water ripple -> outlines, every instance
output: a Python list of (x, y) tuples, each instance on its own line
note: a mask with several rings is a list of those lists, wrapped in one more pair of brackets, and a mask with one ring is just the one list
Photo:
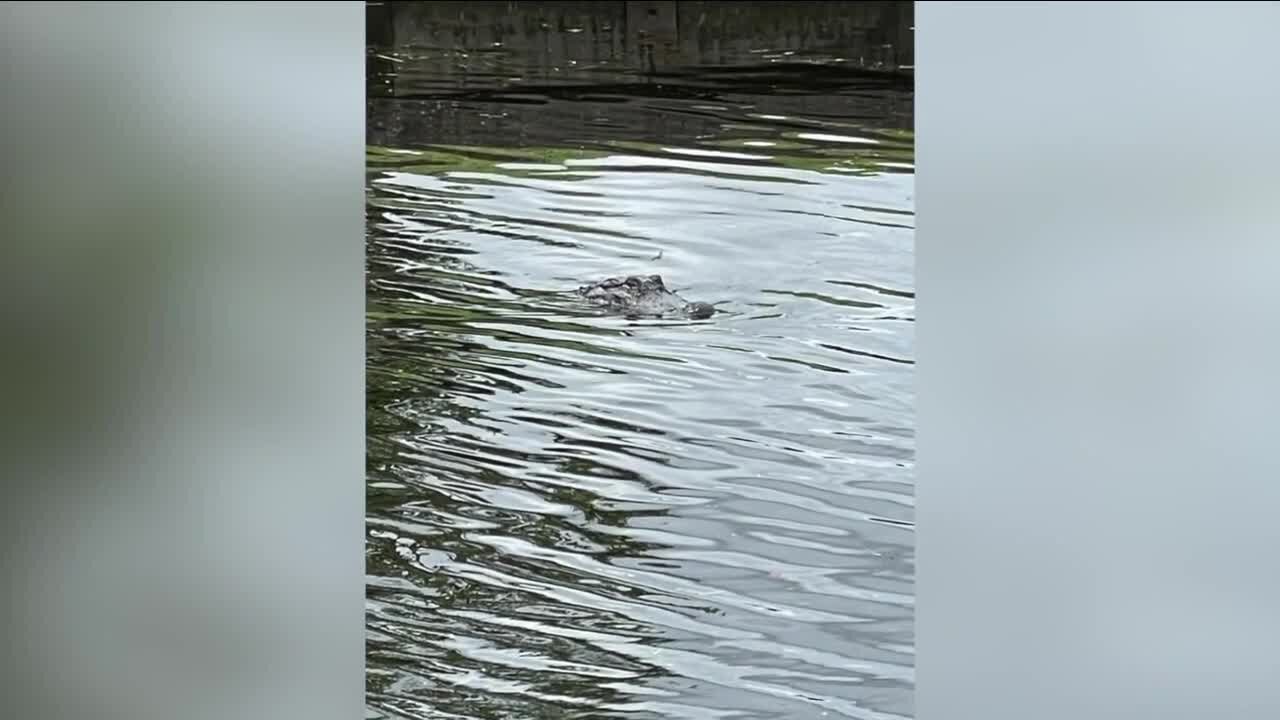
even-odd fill
[[(910, 718), (913, 652), (913, 141), (896, 114), (910, 86), (848, 69), (832, 58), (755, 53), (751, 66), (671, 70), (652, 85), (609, 58), (532, 71), (507, 43), (467, 52), (428, 44), (378, 49), (382, 84), (397, 90), (371, 99), (368, 193), (368, 702), (370, 716), (394, 718), (783, 718), (832, 716), (881, 720)], [(683, 297), (717, 303), (710, 320), (634, 319), (599, 315), (568, 292), (586, 281), (626, 273), (658, 273)]]

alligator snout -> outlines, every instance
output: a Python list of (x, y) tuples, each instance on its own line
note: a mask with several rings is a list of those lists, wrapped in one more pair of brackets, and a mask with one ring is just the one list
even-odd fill
[(708, 303), (700, 302), (691, 302), (685, 309), (686, 314), (692, 319), (706, 319), (711, 317), (715, 312), (714, 306)]

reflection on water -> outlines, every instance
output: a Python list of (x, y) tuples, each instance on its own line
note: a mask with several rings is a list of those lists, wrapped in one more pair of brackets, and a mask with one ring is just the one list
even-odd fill
[[(816, 53), (804, 59), (822, 72), (780, 62), (735, 73), (717, 67), (668, 74), (662, 92), (601, 60), (565, 94), (548, 85), (493, 94), (494, 55), (441, 61), (440, 50), (377, 48), (370, 103), (368, 262), (368, 704), (370, 717), (437, 718), (907, 718), (913, 714), (913, 161), (909, 83), (866, 77)], [(629, 273), (658, 273), (686, 299), (715, 302), (720, 312), (706, 320), (604, 318), (563, 292), (596, 278)], [(503, 56), (501, 75), (519, 77), (518, 58)], [(467, 94), (472, 68), (484, 93)]]

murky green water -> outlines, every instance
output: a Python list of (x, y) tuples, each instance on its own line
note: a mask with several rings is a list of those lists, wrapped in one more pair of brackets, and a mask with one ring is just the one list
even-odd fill
[[(906, 718), (913, 713), (913, 191), (910, 89), (859, 76), (826, 57), (806, 57), (807, 66), (756, 59), (751, 71), (704, 68), (668, 78), (658, 87), (604, 61), (583, 64), (516, 96), (491, 92), (521, 71), (520, 58), (491, 53), (459, 58), (442, 50), (381, 48), (379, 73), (402, 99), (390, 99), (371, 84), (368, 195), (368, 705), (371, 718)], [(710, 320), (634, 320), (596, 315), (560, 294), (590, 280), (627, 273), (658, 273), (686, 298), (719, 303)]]

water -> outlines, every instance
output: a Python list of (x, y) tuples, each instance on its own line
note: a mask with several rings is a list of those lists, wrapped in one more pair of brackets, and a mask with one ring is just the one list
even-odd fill
[[(861, 75), (829, 54), (744, 58), (733, 73), (715, 66), (646, 81), (613, 57), (554, 71), (525, 67), (519, 55), (379, 47), (371, 82), (368, 196), (368, 713), (371, 718), (909, 718), (913, 685), (913, 187), (910, 88)], [(626, 273), (657, 273), (686, 298), (718, 303), (710, 320), (633, 320), (595, 315), (560, 292), (595, 279)], [(510, 77), (529, 78), (514, 96)]]

